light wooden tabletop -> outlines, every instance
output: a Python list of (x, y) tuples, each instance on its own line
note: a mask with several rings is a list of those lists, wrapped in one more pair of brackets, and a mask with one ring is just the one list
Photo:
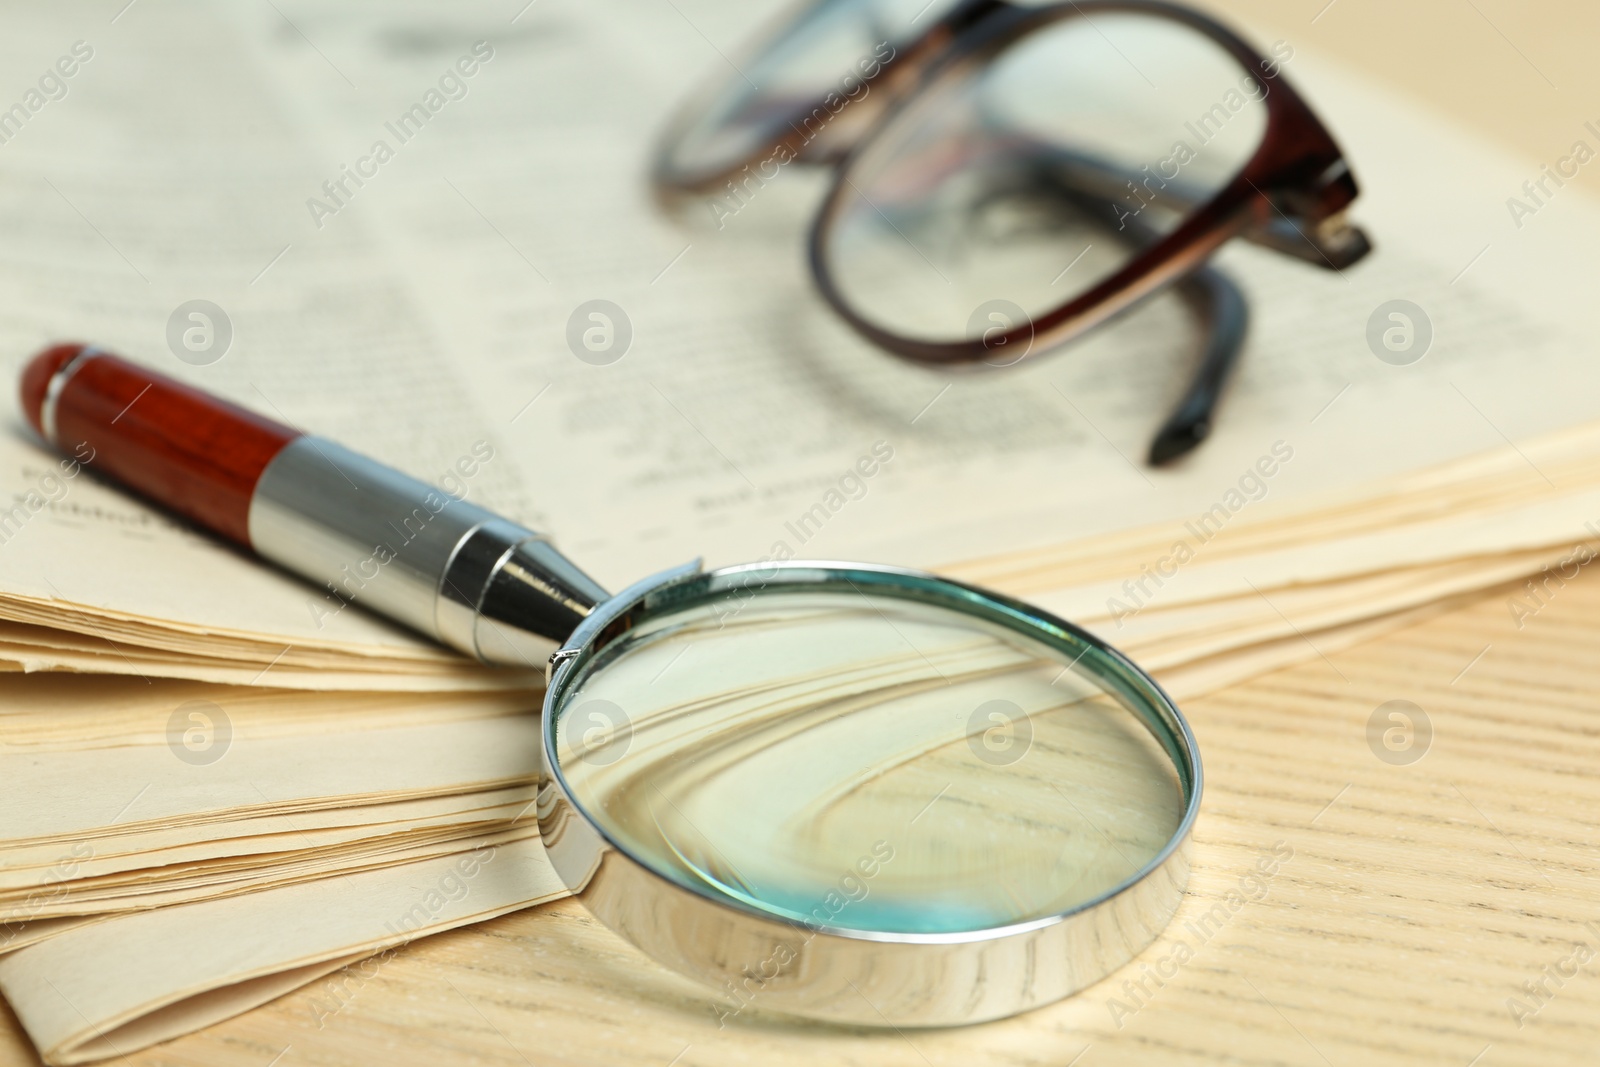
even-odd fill
[[(1207, 785), (1189, 897), (1169, 931), (1141, 957), (1160, 984), (1136, 963), (1068, 1001), (1004, 1022), (948, 1031), (854, 1031), (794, 1023), (746, 1010), (720, 1030), (711, 1003), (697, 988), (652, 964), (568, 901), (409, 945), (365, 980), (346, 982), (348, 1005), (331, 1017), (318, 1016), (329, 995), (320, 982), (234, 1020), (128, 1058), (133, 1064), (250, 1067), (361, 1064), (428, 1067), (458, 1063), (655, 1067), (803, 1063), (898, 1065), (1329, 1064), (1563, 1065), (1600, 1062), (1600, 580), (1583, 573), (1519, 630), (1506, 603), (1510, 590), (1369, 645), (1254, 681), (1185, 707), (1206, 755)], [(1600, 8), (1571, 2), (1512, 3), (1508, 0), (1229, 0), (1222, 8), (1285, 30), (1430, 100), (1536, 162), (1560, 155), (1584, 120), (1600, 116), (1600, 69), (1584, 51), (1600, 39)], [(1382, 761), (1368, 744), (1369, 717), (1391, 699), (1415, 702), (1433, 725), (1427, 754), (1409, 765)], [(0, 1061), (38, 1062), (7, 1009), (0, 1006)], [(1262, 886), (1244, 879), (1262, 850), (1293, 851)], [(1197, 923), (1222, 903), (1221, 928)], [(1180, 940), (1194, 955), (1176, 965)]]

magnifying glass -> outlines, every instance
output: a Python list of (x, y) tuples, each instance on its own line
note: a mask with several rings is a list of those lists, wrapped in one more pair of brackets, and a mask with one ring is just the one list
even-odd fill
[(69, 344), (44, 351), (24, 369), (22, 408), (42, 437), (91, 468), (328, 589), (343, 581), (355, 601), (492, 664), (547, 664), (538, 824), (552, 866), (599, 920), (665, 965), (719, 989), (730, 1013), (755, 1008), (862, 1025), (937, 1026), (999, 1018), (1065, 997), (1124, 965), (1159, 935), (1178, 907), (1189, 872), (1188, 844), (1201, 792), (1200, 756), (1185, 718), (1147, 673), (1089, 633), (1021, 601), (922, 572), (868, 564), (780, 561), (705, 570), (690, 563), (609, 595), (535, 532), (340, 446), (289, 428), (94, 348)]
[(936, 1026), (998, 1018), (1067, 996), (1127, 962), (1158, 935), (1178, 907), (1188, 872), (1187, 844), (1202, 787), (1199, 755), (1184, 717), (1149, 676), (1093, 635), (1021, 602), (921, 572), (860, 564), (787, 561), (702, 571), (693, 564), (637, 584), (600, 605), (552, 658), (542, 723), (546, 777), (537, 810), (545, 847), (559, 875), (593, 914), (655, 959), (722, 990), (734, 1012), (749, 1006), (857, 1024)]

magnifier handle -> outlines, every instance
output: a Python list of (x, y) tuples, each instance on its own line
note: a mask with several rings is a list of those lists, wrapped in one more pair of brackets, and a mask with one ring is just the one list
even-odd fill
[[(69, 343), (45, 349), (28, 362), (21, 379), (24, 415), (44, 439), (76, 460), (184, 518), (325, 588), (325, 596), (312, 602), (313, 613), (335, 615), (350, 603), (376, 611), (485, 662), (536, 669), (607, 593), (534, 531), (320, 437), (311, 436), (91, 346)], [(493, 455), (485, 445), (461, 462), (471, 467)]]

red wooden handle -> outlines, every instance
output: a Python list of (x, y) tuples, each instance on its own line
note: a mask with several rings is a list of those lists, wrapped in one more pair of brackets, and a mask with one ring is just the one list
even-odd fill
[(251, 498), (260, 474), (283, 447), (301, 435), (290, 428), (90, 346), (63, 343), (40, 352), (25, 368), (21, 384), (22, 407), (33, 427), (51, 443), (158, 504), (240, 544), (249, 547), (248, 517)]

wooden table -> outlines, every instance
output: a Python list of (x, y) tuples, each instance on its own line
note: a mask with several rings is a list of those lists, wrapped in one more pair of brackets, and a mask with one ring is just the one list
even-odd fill
[[(331, 992), (322, 982), (224, 1024), (128, 1058), (133, 1063), (250, 1067), (358, 1064), (430, 1067), (457, 1063), (687, 1067), (757, 1063), (897, 1065), (1329, 1064), (1563, 1065), (1600, 1061), (1600, 580), (1586, 571), (1519, 630), (1505, 602), (1511, 590), (1391, 637), (1193, 702), (1186, 708), (1206, 754), (1208, 780), (1189, 898), (1165, 936), (1140, 959), (1153, 968), (1185, 941), (1194, 958), (1135, 996), (1123, 984), (1146, 976), (1137, 963), (1074, 998), (1009, 1021), (950, 1031), (855, 1031), (799, 1024), (747, 1010), (720, 1030), (710, 1002), (696, 987), (659, 968), (567, 902), (414, 943), (364, 981), (346, 983), (346, 1007), (321, 1018)], [(1534, 163), (1560, 155), (1583, 120), (1600, 115), (1600, 69), (1586, 53), (1600, 37), (1600, 6), (1487, 0), (1230, 0), (1225, 9), (1274, 25), (1404, 87), (1494, 134)], [(1409, 766), (1380, 761), (1368, 744), (1368, 719), (1379, 705), (1400, 698), (1425, 708), (1434, 732), (1427, 755)], [(7, 1009), (0, 1007), (0, 1052), (6, 1062), (38, 1062)], [(1261, 892), (1242, 880), (1259, 851), (1293, 850)], [(1189, 926), (1242, 887), (1254, 897), (1201, 937)]]

